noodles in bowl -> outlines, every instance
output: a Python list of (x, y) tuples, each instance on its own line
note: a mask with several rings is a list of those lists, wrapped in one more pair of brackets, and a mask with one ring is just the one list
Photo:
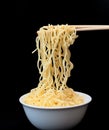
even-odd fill
[(76, 106), (80, 106), (83, 104), (87, 104), (89, 101), (86, 103), (83, 94), (78, 93), (76, 92), (71, 88), (67, 86), (67, 83), (68, 79), (71, 75), (71, 70), (72, 70), (74, 66), (72, 62), (70, 61), (71, 55), (69, 48), (75, 41), (75, 40), (78, 36), (76, 35), (76, 31), (75, 27), (67, 25), (58, 25), (52, 26), (54, 25), (47, 25), (49, 26), (44, 26), (40, 28), (37, 32), (36, 43), (36, 48), (33, 52), (33, 54), (36, 50), (38, 53), (38, 57), (37, 66), (40, 74), (38, 86), (35, 88), (31, 89), (31, 91), (22, 98), (24, 99), (19, 101), (25, 106), (26, 105), (26, 109), (28, 108), (27, 106), (31, 106), (33, 108), (49, 108), (47, 109), (54, 108), (68, 108)]
[(54, 107), (47, 107), (31, 105), (25, 103), (24, 100), (28, 95), (28, 93), (20, 97), (20, 100), (19, 100), (22, 105), (24, 109), (24, 111), (28, 119), (32, 125), (39, 129), (44, 130), (63, 130), (70, 129), (74, 127), (78, 124), (80, 123), (83, 118), (85, 114), (89, 103), (91, 102), (92, 98), (87, 94), (80, 92), (74, 92), (83, 97), (84, 101), (85, 102), (79, 105), (72, 106), (68, 106), (58, 107), (60, 106)]

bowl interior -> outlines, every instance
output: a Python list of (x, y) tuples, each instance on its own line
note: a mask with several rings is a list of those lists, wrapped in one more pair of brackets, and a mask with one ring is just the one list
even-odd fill
[(82, 106), (87, 104), (91, 102), (92, 98), (91, 96), (85, 93), (81, 92), (75, 91), (76, 93), (83, 97), (84, 101), (84, 103), (77, 105), (71, 106), (57, 107), (45, 107), (41, 106), (43, 107), (37, 106), (35, 106), (24, 103), (23, 99), (29, 94), (27, 93), (25, 94), (20, 97), (19, 100), (21, 104), (26, 106), (29, 107), (35, 108), (46, 109), (61, 109), (70, 108), (74, 107), (72, 108)]

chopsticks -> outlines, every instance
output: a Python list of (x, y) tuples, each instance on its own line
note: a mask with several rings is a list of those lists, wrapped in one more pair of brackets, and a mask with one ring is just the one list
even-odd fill
[(109, 25), (70, 25), (75, 27), (77, 31), (85, 31), (98, 30), (109, 30)]

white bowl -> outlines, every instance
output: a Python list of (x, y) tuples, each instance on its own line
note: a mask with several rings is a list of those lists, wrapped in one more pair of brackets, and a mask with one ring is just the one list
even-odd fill
[(39, 107), (26, 104), (23, 102), (23, 98), (28, 94), (23, 94), (25, 95), (21, 96), (19, 100), (22, 105), (24, 109), (24, 111), (28, 119), (31, 123), (34, 126), (39, 129), (46, 130), (53, 130), (68, 129), (72, 128), (78, 124), (83, 118), (87, 109), (88, 105), (91, 101), (92, 100), (91, 96), (90, 96), (87, 94), (80, 92), (75, 92), (78, 93), (80, 95), (84, 97), (84, 103), (80, 105), (64, 107)]

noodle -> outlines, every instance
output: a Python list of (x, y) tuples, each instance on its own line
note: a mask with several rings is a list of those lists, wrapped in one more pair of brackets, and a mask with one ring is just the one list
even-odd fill
[(52, 26), (54, 25), (47, 25), (49, 26), (45, 26), (41, 27), (37, 33), (38, 35), (36, 38), (36, 49), (34, 52), (37, 50), (38, 54), (38, 58), (37, 65), (39, 72), (40, 75), (39, 82), (38, 86), (30, 91), (24, 101), (25, 103), (37, 106), (51, 107), (58, 106), (71, 106), (75, 105), (80, 104), (83, 102), (83, 98), (76, 94), (73, 89), (68, 87), (67, 85), (67, 81), (70, 76), (71, 70), (73, 69), (73, 65), (71, 61), (70, 60), (71, 54), (69, 48), (70, 45), (72, 45), (77, 37), (75, 27), (72, 27), (68, 25), (58, 25)]

